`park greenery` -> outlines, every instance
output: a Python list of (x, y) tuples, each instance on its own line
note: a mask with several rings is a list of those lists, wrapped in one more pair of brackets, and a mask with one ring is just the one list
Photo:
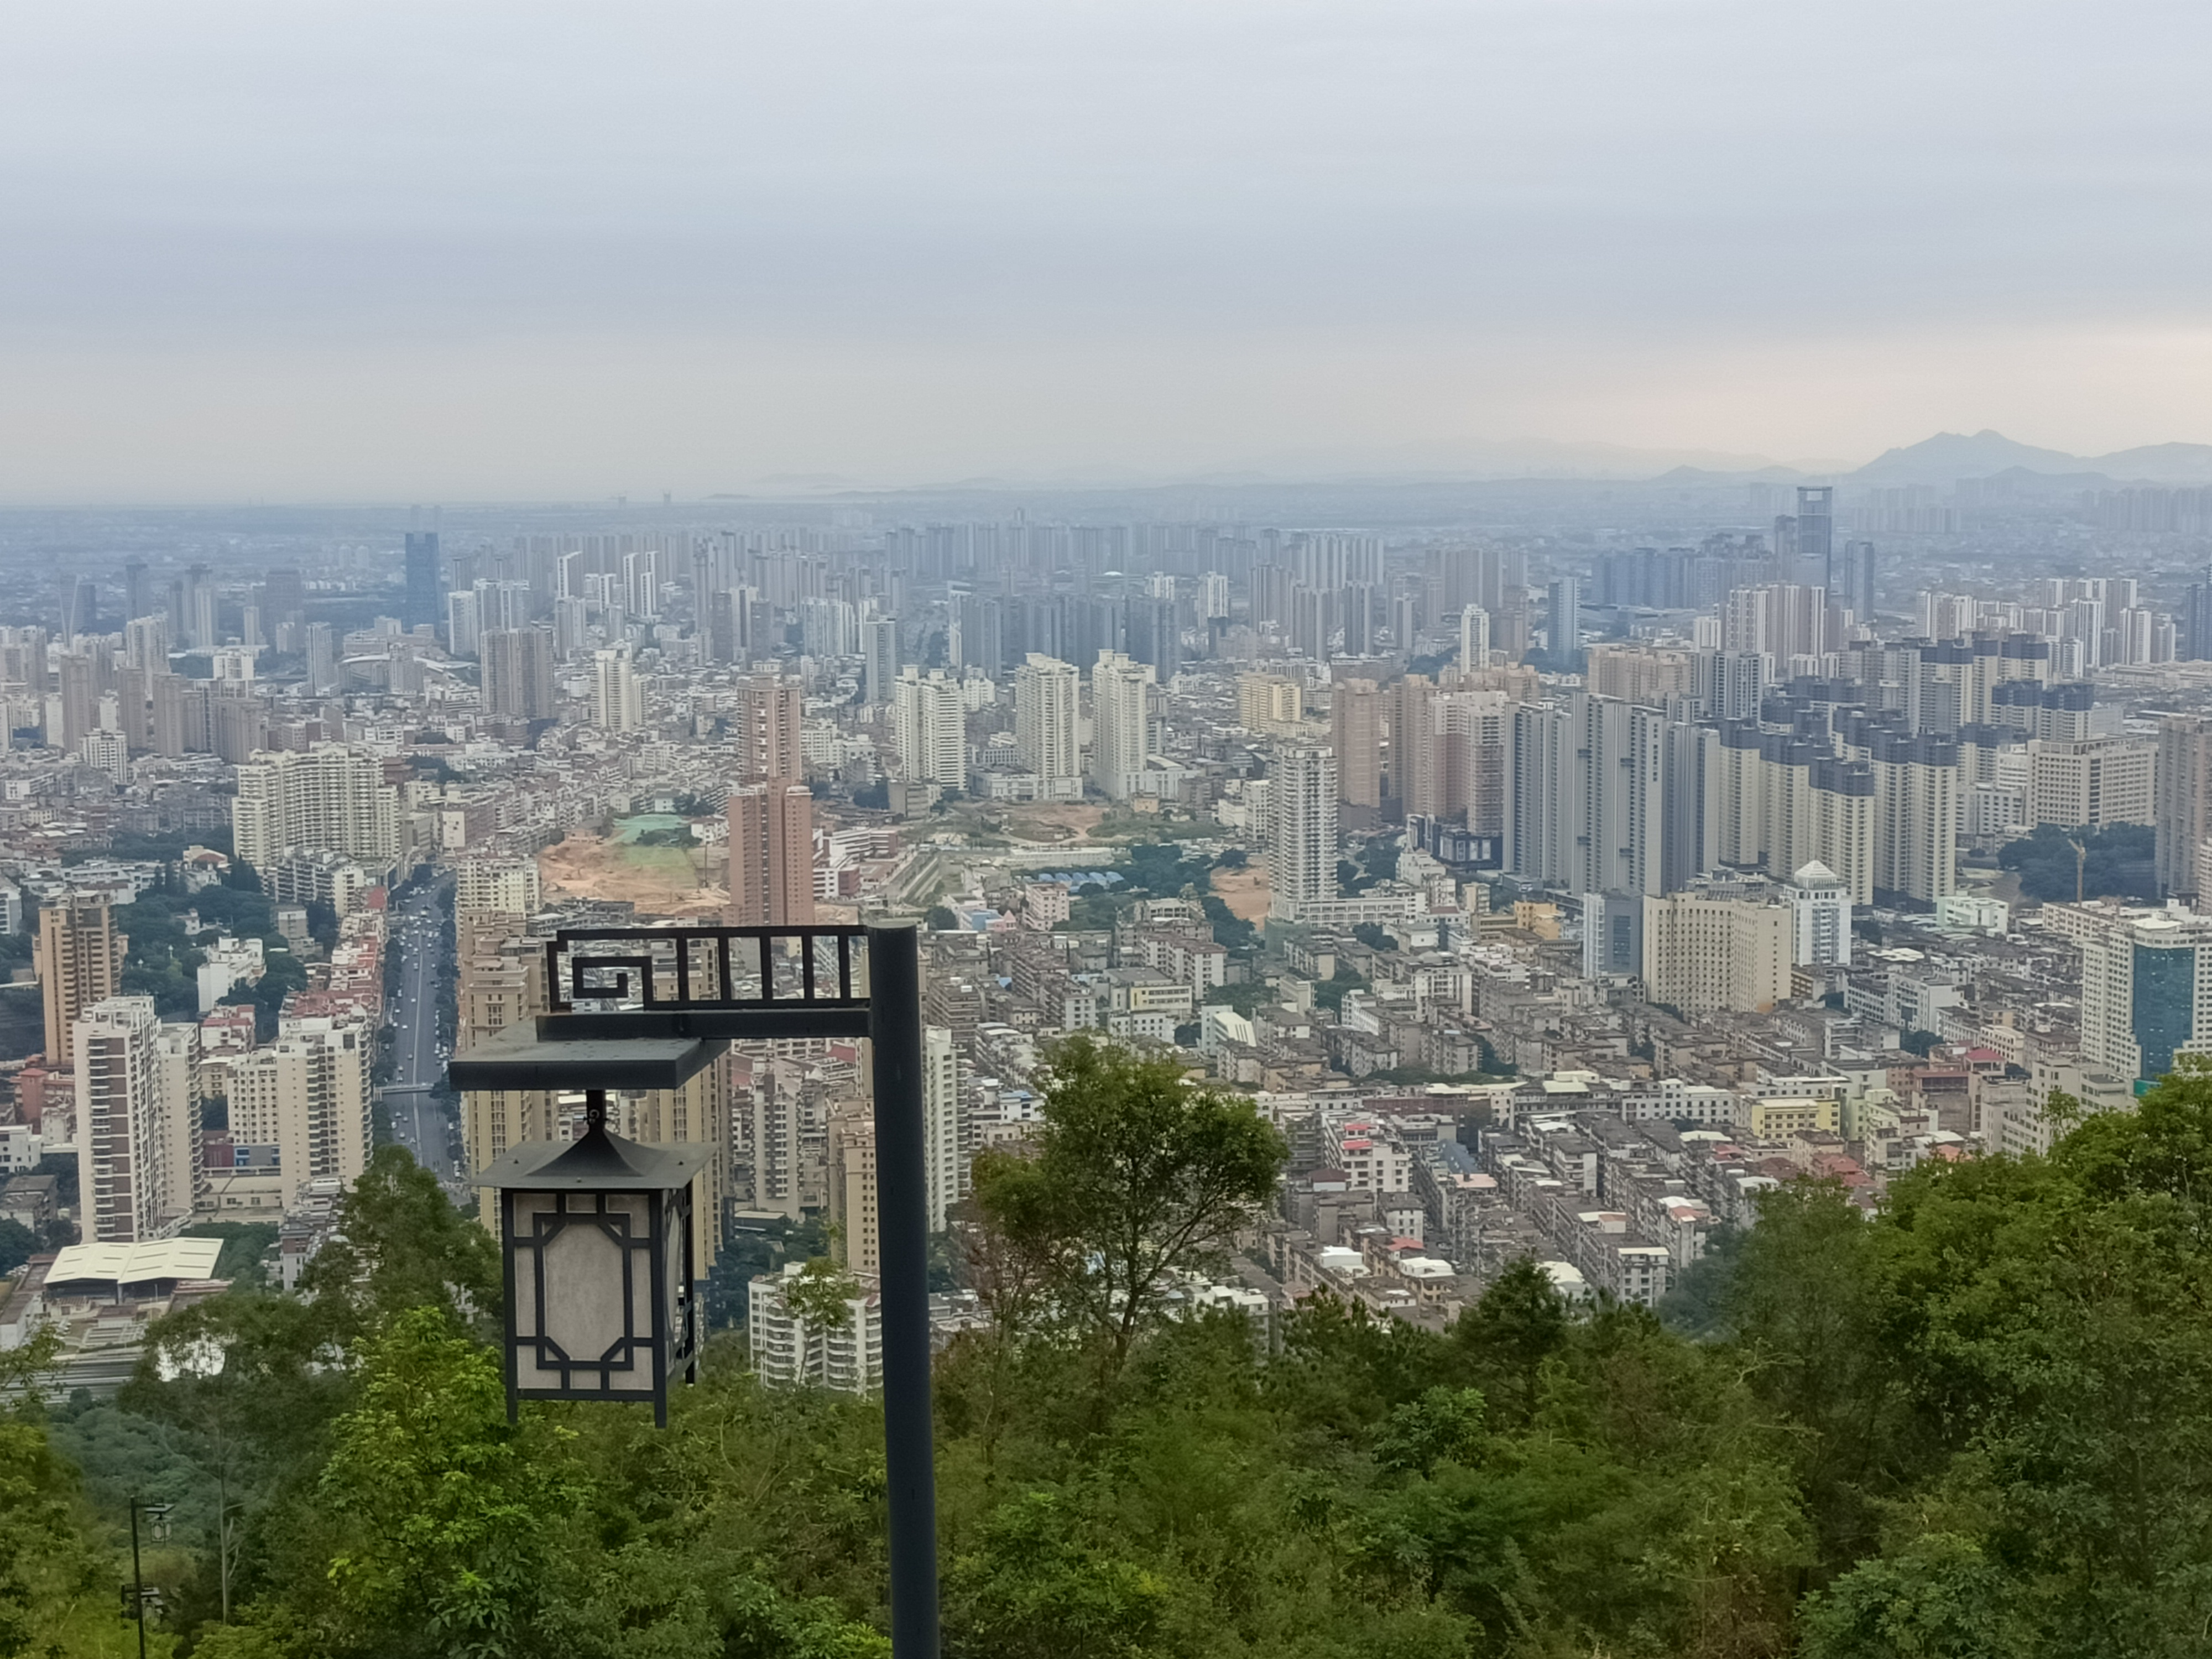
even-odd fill
[(2071, 902), (2076, 897), (2077, 874), (2083, 899), (2106, 897), (2154, 902), (2160, 895), (2151, 826), (2114, 823), (2098, 830), (2069, 831), (2048, 823), (2038, 826), (2030, 836), (2008, 843), (1997, 854), (2000, 867), (2017, 872), (2023, 896), (2048, 902)]
[[(120, 988), (125, 994), (153, 996), (157, 1014), (164, 1021), (194, 1021), (200, 1017), (197, 971), (204, 957), (204, 947), (223, 935), (263, 941), (264, 969), (258, 983), (235, 985), (222, 1001), (252, 1005), (256, 1009), (258, 1033), (264, 1040), (273, 1036), (285, 997), (307, 985), (307, 969), (276, 926), (275, 905), (260, 890), (257, 876), (247, 866), (234, 866), (228, 880), (187, 891), (175, 866), (165, 866), (160, 879), (133, 902), (113, 911), (113, 926), (129, 939)], [(318, 919), (331, 938), (336, 932), (326, 907), (316, 907), (326, 913)], [(200, 932), (186, 932), (195, 917)]]
[[(1282, 1146), (1248, 1100), (1183, 1083), (1173, 1062), (1085, 1043), (1054, 1051), (1036, 1143), (981, 1160), (963, 1270), (989, 1317), (939, 1357), (936, 1387), (945, 1644), (951, 1659), (2179, 1659), (2204, 1653), (2212, 1592), (2212, 1072), (2169, 1078), (2130, 1111), (2083, 1120), (2048, 1155), (1932, 1164), (1899, 1177), (1871, 1217), (1834, 1185), (1804, 1181), (1766, 1194), (1756, 1228), (1725, 1232), (1662, 1310), (1565, 1301), (1533, 1263), (1509, 1268), (1452, 1324), (1431, 1330), (1319, 1294), (1267, 1325), (1187, 1309), (1186, 1274), (1232, 1273), (1235, 1232), (1269, 1203)], [(115, 1611), (126, 1496), (176, 1503), (177, 1535), (147, 1556), (173, 1611), (148, 1650), (210, 1659), (538, 1655), (884, 1659), (884, 1467), (878, 1411), (867, 1400), (763, 1388), (726, 1336), (660, 1431), (641, 1408), (532, 1405), (509, 1423), (494, 1346), (501, 1279), (490, 1243), (397, 1149), (382, 1148), (299, 1298), (241, 1288), (172, 1317), (121, 1398), (0, 1412), (0, 1657), (125, 1652)], [(0, 1356), (0, 1387), (21, 1384), (47, 1358), (34, 1349)]]

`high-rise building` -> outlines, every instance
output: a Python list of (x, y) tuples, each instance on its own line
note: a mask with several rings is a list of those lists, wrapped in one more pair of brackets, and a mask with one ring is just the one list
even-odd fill
[(473, 658), (478, 654), (482, 633), (478, 592), (473, 590), (459, 590), (446, 595), (446, 635), (448, 651), (456, 657)]
[(1737, 896), (1687, 891), (1644, 898), (1644, 981), (1646, 999), (1692, 1015), (1718, 1011), (1765, 1012), (1790, 995), (1795, 921), (1790, 907)]
[(737, 750), (737, 775), (744, 781), (796, 781), (804, 775), (801, 742), (804, 708), (803, 689), (797, 682), (770, 674), (757, 674), (742, 680), (738, 686), (736, 712), (731, 736)]
[[(872, 615), (860, 623), (864, 676), (863, 696), (869, 704), (890, 703), (902, 669), (899, 638), (899, 621), (896, 615)], [(823, 654), (841, 654), (833, 651)]]
[(1339, 896), (1337, 866), (1340, 849), (1338, 826), (1339, 786), (1335, 757), (1327, 748), (1302, 744), (1280, 746), (1274, 753), (1269, 771), (1267, 861), (1270, 878), (1271, 915), (1296, 923), (1315, 903)]
[(2063, 828), (2099, 828), (2112, 823), (2153, 824), (2158, 820), (2158, 792), (2155, 775), (2161, 745), (2148, 739), (2110, 735), (2070, 742), (2035, 740), (2029, 743), (2028, 823)]
[[(161, 1029), (151, 996), (117, 996), (88, 1006), (73, 1023), (71, 1051), (77, 1085), (77, 1153), (82, 1232), (87, 1243), (124, 1243), (167, 1236), (189, 1218), (198, 1194), (194, 1171), (198, 1166), (198, 1101), (191, 1084), (197, 1067), (167, 1064), (160, 1040)], [(185, 1092), (173, 1100), (167, 1085), (173, 1083)]]
[(307, 690), (313, 694), (322, 694), (339, 689), (339, 658), (333, 629), (327, 623), (307, 623), (305, 629)]
[(592, 693), (592, 724), (604, 731), (627, 731), (641, 729), (645, 724), (643, 689), (627, 649), (604, 649), (593, 653)]
[(407, 532), (404, 542), (405, 582), (403, 619), (406, 626), (436, 625), (442, 622), (444, 583), (440, 551), (440, 538), (437, 532)]
[(875, 1133), (870, 1103), (863, 1099), (839, 1103), (829, 1118), (829, 1170), (827, 1206), (841, 1261), (856, 1274), (875, 1273), (881, 1268), (880, 1235)]
[(1568, 574), (1553, 580), (1548, 587), (1549, 610), (1547, 626), (1551, 660), (1560, 672), (1581, 672), (1583, 664), (1580, 611), (1580, 579)]
[(1021, 765), (1043, 780), (1079, 779), (1083, 772), (1079, 721), (1080, 674), (1073, 665), (1038, 653), (1030, 653), (1015, 672), (1016, 745)]
[(882, 1384), (882, 1317), (878, 1289), (873, 1279), (861, 1279), (837, 1318), (824, 1320), (817, 1308), (811, 1317), (792, 1310), (783, 1293), (805, 1264), (792, 1261), (773, 1273), (756, 1276), (750, 1281), (747, 1330), (750, 1364), (763, 1382), (779, 1387), (815, 1387), (864, 1396)]
[(965, 707), (960, 682), (939, 669), (925, 673), (910, 665), (903, 669), (893, 690), (894, 741), (909, 781), (927, 781), (948, 787), (961, 787), (966, 781)]
[(306, 750), (258, 752), (238, 769), (238, 794), (233, 806), (234, 853), (241, 862), (264, 872), (291, 849), (339, 853), (377, 872), (395, 866), (403, 850), (398, 789), (384, 781), (382, 763), (374, 756), (333, 742), (317, 742)]
[(155, 615), (156, 606), (148, 567), (142, 560), (126, 562), (124, 585), (125, 612), (125, 622)]
[[(456, 897), (459, 969), (455, 1051), (465, 1055), (509, 1026), (544, 1011), (542, 942), (522, 935), (528, 912), (517, 909), (503, 913), (463, 902), (476, 897), (465, 865)], [(550, 1095), (544, 1091), (471, 1091), (462, 1095), (460, 1116), (465, 1159), (470, 1170), (480, 1170), (515, 1146), (556, 1138)], [(497, 1231), (497, 1194), (488, 1188), (478, 1191), (478, 1216), (488, 1230)]]
[(1460, 613), (1460, 666), (1464, 673), (1487, 668), (1490, 651), (1490, 614), (1479, 605), (1468, 605)]
[(2201, 848), (2212, 833), (2212, 715), (2175, 714), (2161, 722), (2156, 772), (2157, 795), (2155, 838), (2158, 877), (2163, 893), (2203, 901), (2196, 875)]
[(33, 957), (42, 990), (46, 1053), (50, 1066), (70, 1063), (74, 1023), (91, 1006), (118, 997), (128, 938), (114, 930), (112, 911), (106, 902), (75, 896), (40, 910)]
[(1092, 748), (1090, 773), (1095, 787), (1110, 799), (1124, 799), (1140, 793), (1149, 759), (1153, 751), (1150, 702), (1156, 672), (1151, 665), (1138, 664), (1119, 653), (1101, 650), (1092, 671)]
[(2179, 1054), (2212, 1052), (2212, 921), (2185, 912), (2107, 911), (2098, 909), (2072, 912), (2069, 929), (2082, 951), (2080, 1052), (2084, 1067), (2127, 1079), (2155, 1079), (2169, 1072)]
[(814, 921), (812, 794), (805, 785), (790, 781), (735, 784), (728, 794), (729, 919), (732, 925), (808, 925)]
[(1792, 876), (1782, 892), (1793, 916), (1793, 966), (1850, 966), (1851, 953), (1851, 896), (1841, 876), (1816, 860), (1802, 866)]
[(1376, 681), (1352, 678), (1337, 680), (1331, 691), (1331, 747), (1335, 754), (1341, 799), (1345, 807), (1378, 815), (1382, 802), (1383, 696)]
[(967, 1194), (968, 1162), (963, 1155), (963, 1104), (960, 1086), (960, 1053), (951, 1030), (933, 1024), (925, 1028), (923, 1050), (923, 1090), (925, 1189), (930, 1232), (942, 1232), (949, 1224), (949, 1212)]
[(368, 1061), (371, 1032), (362, 1024), (325, 1018), (286, 1020), (276, 1042), (232, 1062), (228, 1078), (231, 1134), (234, 1145), (276, 1147), (283, 1207), (295, 1208), (319, 1181), (349, 1187), (365, 1170), (373, 1138)]
[(1832, 486), (1799, 486), (1796, 490), (1797, 510), (1789, 543), (1785, 545), (1778, 538), (1778, 552), (1784, 552), (1796, 562), (1789, 579), (1801, 585), (1821, 584), (1833, 591), (1835, 583), (1830, 579), (1841, 574), (1831, 570), (1834, 551)]
[(1832, 603), (1849, 607), (1861, 623), (1871, 623), (1875, 613), (1876, 551), (1874, 543), (1866, 539), (1844, 542), (1836, 570), (1828, 581)]
[(216, 592), (214, 575), (209, 566), (194, 564), (188, 568), (182, 589), (183, 623), (182, 635), (188, 648), (196, 652), (210, 652), (223, 642), (217, 630)]
[(550, 720), (556, 714), (553, 635), (544, 626), (484, 633), (480, 640), (483, 700), (485, 713), (493, 717), (522, 720)]

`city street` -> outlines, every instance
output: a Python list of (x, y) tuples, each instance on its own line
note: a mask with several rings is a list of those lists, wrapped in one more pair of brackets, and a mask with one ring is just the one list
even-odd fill
[(394, 1073), (383, 1095), (394, 1142), (407, 1148), (420, 1164), (434, 1171), (456, 1196), (466, 1196), (459, 1166), (460, 1146), (458, 1125), (441, 1096), (445, 1058), (439, 1043), (438, 1015), (446, 970), (441, 939), (443, 917), (451, 900), (451, 881), (443, 878), (407, 893), (391, 916), (390, 947), (399, 954), (399, 988), (386, 1014), (393, 1033)]

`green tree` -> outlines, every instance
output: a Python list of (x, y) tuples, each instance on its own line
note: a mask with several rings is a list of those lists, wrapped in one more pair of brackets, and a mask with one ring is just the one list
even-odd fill
[(448, 1201), (434, 1176), (422, 1169), (404, 1149), (387, 1144), (376, 1149), (364, 1174), (339, 1201), (332, 1237), (302, 1273), (301, 1280), (329, 1340), (349, 1344), (400, 1313), (424, 1307), (441, 1308), (456, 1324), (489, 1329), (500, 1313), (502, 1281), (497, 1245), (483, 1227)]
[(588, 1492), (562, 1434), (533, 1415), (520, 1425), (508, 1424), (499, 1363), (492, 1350), (454, 1332), (447, 1314), (433, 1306), (404, 1311), (359, 1347), (360, 1402), (338, 1419), (317, 1490), (333, 1525), (325, 1584), (310, 1614), (325, 1652), (385, 1656), (504, 1655), (532, 1652), (537, 1620), (550, 1595), (554, 1540), (563, 1518), (575, 1514)]
[(1042, 1125), (1027, 1152), (989, 1152), (975, 1159), (975, 1199), (987, 1225), (1019, 1256), (1093, 1347), (1103, 1382), (1117, 1376), (1138, 1337), (1164, 1316), (1179, 1274), (1218, 1266), (1229, 1237), (1273, 1195), (1287, 1148), (1245, 1097), (1190, 1085), (1174, 1055), (1146, 1055), (1079, 1036), (1051, 1048), (1042, 1102)]

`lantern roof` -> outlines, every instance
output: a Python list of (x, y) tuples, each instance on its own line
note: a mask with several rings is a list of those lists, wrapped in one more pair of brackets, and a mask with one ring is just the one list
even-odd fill
[(542, 1036), (533, 1023), (520, 1022), (498, 1031), (447, 1064), (448, 1085), (458, 1091), (535, 1090), (573, 1091), (595, 1089), (629, 1090), (673, 1089), (683, 1085), (728, 1048), (726, 1038), (688, 1036), (636, 1037)]
[(634, 1141), (596, 1126), (574, 1142), (546, 1141), (526, 1143), (511, 1148), (476, 1176), (473, 1185), (501, 1189), (569, 1190), (670, 1190), (685, 1186), (707, 1161), (707, 1147), (696, 1144), (650, 1145)]

